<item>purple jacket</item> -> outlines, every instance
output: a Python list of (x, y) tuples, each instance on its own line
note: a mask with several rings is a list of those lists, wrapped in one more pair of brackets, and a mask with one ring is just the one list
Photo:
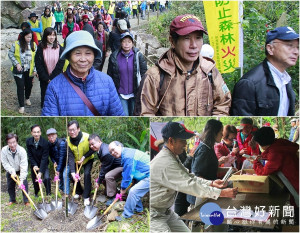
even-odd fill
[(120, 51), (117, 56), (117, 61), (119, 65), (120, 85), (118, 89), (118, 93), (121, 94), (125, 94), (125, 95), (133, 93), (133, 85), (134, 65), (134, 52), (131, 50), (127, 55)]

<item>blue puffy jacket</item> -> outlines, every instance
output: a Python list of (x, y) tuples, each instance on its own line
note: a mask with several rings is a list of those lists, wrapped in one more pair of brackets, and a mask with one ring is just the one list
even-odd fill
[[(70, 65), (66, 72), (73, 83), (80, 87), (87, 97), (93, 104), (101, 116), (123, 116), (124, 114), (123, 109), (114, 84), (110, 76), (96, 70), (92, 67), (89, 74), (84, 82), (80, 79), (74, 77), (70, 72)], [(42, 110), (42, 116), (93, 116), (93, 114), (78, 95), (62, 73), (61, 73), (50, 82), (46, 92), (44, 106)]]
[(121, 188), (125, 189), (129, 186), (132, 181), (132, 179), (135, 179), (139, 181), (145, 178), (150, 176), (150, 157), (151, 156), (146, 153), (136, 149), (127, 148), (123, 147), (121, 154), (121, 164), (123, 167), (122, 177)]

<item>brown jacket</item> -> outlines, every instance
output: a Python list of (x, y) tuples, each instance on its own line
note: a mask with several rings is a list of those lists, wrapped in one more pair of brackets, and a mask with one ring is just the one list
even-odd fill
[[(191, 74), (188, 74), (184, 69), (179, 59), (171, 48), (158, 60), (158, 65), (151, 68), (146, 72), (143, 87), (141, 91), (141, 116), (148, 116), (158, 115), (165, 116), (199, 116), (222, 115), (229, 115), (229, 111), (231, 103), (231, 95), (221, 75), (215, 66), (215, 62), (208, 58), (199, 57), (198, 64)], [(164, 71), (165, 74), (161, 88), (160, 87), (160, 68)], [(212, 72), (212, 82), (208, 77), (209, 72)]]

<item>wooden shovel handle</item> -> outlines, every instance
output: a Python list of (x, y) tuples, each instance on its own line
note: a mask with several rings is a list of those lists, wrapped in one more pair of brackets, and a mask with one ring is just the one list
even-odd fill
[[(32, 205), (36, 208), (35, 204), (34, 203), (28, 194), (23, 188), (22, 190), (23, 192), (26, 196)], [(15, 179), (15, 177), (10, 177), (17, 183), (18, 187), (20, 185), (20, 181), (18, 176), (17, 175)]]
[(96, 198), (97, 190), (99, 188), (96, 188), (94, 192), (93, 199), (94, 202)]
[(79, 173), (82, 167), (83, 163), (83, 161), (80, 165), (78, 169), (78, 160), (76, 163), (76, 173)]
[(109, 207), (107, 208), (103, 214), (104, 215), (106, 215), (108, 212), (118, 200), (119, 199), (115, 199)]
[(78, 181), (76, 180), (74, 184), (72, 195), (74, 197), (75, 196), (76, 188)]
[[(38, 182), (41, 194), (42, 199), (44, 199), (43, 191), (42, 186), (39, 182)], [(33, 170), (36, 175), (37, 178), (38, 175), (35, 169), (33, 169)]]
[[(111, 205), (106, 209), (102, 216), (106, 215), (108, 212), (112, 207), (119, 199), (115, 198)], [(125, 191), (126, 193), (133, 184), (132, 182), (126, 189)]]

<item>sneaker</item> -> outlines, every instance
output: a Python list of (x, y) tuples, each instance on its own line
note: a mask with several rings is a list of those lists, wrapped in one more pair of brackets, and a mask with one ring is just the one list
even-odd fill
[(77, 194), (75, 194), (74, 197), (74, 199), (79, 199), (80, 196)]
[(9, 206), (16, 204), (16, 202), (10, 202), (6, 205)]
[(26, 99), (25, 101), (26, 105), (31, 106), (31, 102), (30, 99)]
[(89, 206), (90, 205), (90, 201), (89, 198), (85, 198), (84, 201), (84, 206)]
[(25, 108), (24, 107), (20, 107), (19, 109), (19, 113), (23, 114), (25, 110)]

